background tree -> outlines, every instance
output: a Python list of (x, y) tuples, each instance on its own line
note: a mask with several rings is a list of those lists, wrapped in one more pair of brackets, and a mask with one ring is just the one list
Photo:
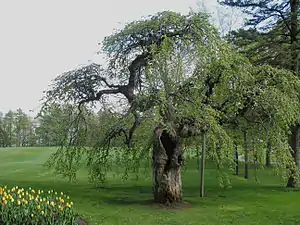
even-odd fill
[[(260, 53), (255, 56), (258, 58), (257, 62), (271, 62), (275, 64), (278, 62), (280, 66), (287, 67), (297, 75), (299, 74), (299, 4), (299, 0), (292, 0), (272, 1), (262, 0), (258, 1), (254, 0), (244, 0), (240, 1), (234, 0), (225, 0), (220, 2), (225, 5), (241, 8), (243, 11), (251, 16), (251, 17), (246, 24), (252, 26), (258, 30), (245, 31), (240, 31), (238, 36), (246, 36), (251, 33), (253, 34), (254, 38), (259, 38), (261, 42), (265, 42), (268, 40), (272, 39), (271, 45), (266, 45), (265, 52), (267, 56), (263, 57), (262, 49), (265, 45), (260, 43), (258, 44), (251, 44), (250, 49), (256, 46), (260, 46), (257, 51)], [(299, 145), (300, 141), (299, 137), (300, 125), (297, 124), (291, 128), (291, 140), (292, 154), (294, 157), (296, 166), (299, 170), (300, 164), (300, 149)], [(289, 187), (297, 187), (299, 182), (295, 178), (296, 171), (291, 170), (291, 175), (287, 185)], [(284, 60), (280, 57), (284, 54)]]
[(2, 147), (6, 147), (8, 144), (8, 136), (6, 132), (3, 127), (3, 114), (4, 113), (0, 112), (0, 146)]
[(16, 145), (18, 147), (23, 147), (28, 146), (29, 141), (28, 139), (30, 132), (30, 120), (28, 116), (19, 108), (15, 113), (14, 118), (14, 131), (13, 131), (15, 135)]
[(8, 146), (12, 146), (12, 145), (14, 142), (14, 137), (13, 133), (14, 125), (14, 112), (10, 110), (10, 111), (5, 114), (3, 120), (3, 127), (5, 132), (7, 133), (8, 137)]

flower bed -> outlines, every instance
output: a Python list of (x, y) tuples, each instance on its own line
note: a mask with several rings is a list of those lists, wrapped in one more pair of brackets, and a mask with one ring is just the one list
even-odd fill
[(66, 225), (75, 223), (75, 216), (74, 212), (72, 208), (73, 204), (70, 200), (68, 196), (63, 193), (58, 193), (52, 190), (47, 191), (39, 190), (19, 188), (18, 186), (9, 189), (5, 186), (6, 187), (0, 187), (0, 225), (4, 224), (7, 225), (24, 225), (43, 224), (47, 225), (58, 224), (62, 224)]

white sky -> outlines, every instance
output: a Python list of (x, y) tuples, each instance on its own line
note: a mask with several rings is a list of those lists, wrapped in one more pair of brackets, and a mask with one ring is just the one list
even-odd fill
[[(25, 113), (29, 113), (29, 109), (34, 109), (34, 114), (37, 113), (40, 104), (39, 100), (43, 97), (43, 92), (51, 82), (51, 80), (59, 74), (67, 70), (95, 59), (98, 48), (97, 44), (106, 36), (112, 33), (113, 29), (119, 27), (126, 22), (138, 19), (142, 16), (153, 14), (159, 11), (167, 10), (171, 10), (179, 12), (186, 12), (191, 8), (196, 8), (196, 0), (85, 0), (47, 0), (10, 0), (0, 2), (0, 111), (5, 113), (10, 109), (15, 110), (19, 108), (23, 109)], [(209, 0), (212, 3), (216, 0)]]

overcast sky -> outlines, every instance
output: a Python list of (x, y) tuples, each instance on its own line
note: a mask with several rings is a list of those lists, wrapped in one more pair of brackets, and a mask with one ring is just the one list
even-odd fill
[[(79, 1), (75, 0), (17, 0), (13, 1), (1, 1), (0, 8), (0, 112), (6, 112), (10, 109), (15, 110), (19, 108), (23, 109), (25, 113), (29, 113), (32, 108), (36, 114), (40, 104), (39, 100), (43, 97), (43, 92), (55, 77), (65, 71), (73, 68), (81, 64), (86, 64), (90, 60), (96, 60), (96, 52), (98, 48), (97, 44), (106, 36), (112, 33), (114, 28), (120, 27), (125, 23), (156, 12), (166, 10), (170, 10), (180, 12), (188, 12), (189, 8), (197, 9), (196, 0), (91, 0), (83, 0)], [(215, 0), (208, 0), (208, 4), (213, 5)]]

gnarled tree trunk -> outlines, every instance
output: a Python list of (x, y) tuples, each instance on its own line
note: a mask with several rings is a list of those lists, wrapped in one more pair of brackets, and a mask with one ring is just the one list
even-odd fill
[(182, 186), (181, 171), (183, 159), (183, 155), (182, 148), (180, 143), (180, 139), (178, 136), (174, 135), (167, 131), (157, 127), (154, 132), (153, 154), (152, 158), (153, 162), (153, 193), (155, 202), (164, 204), (169, 205), (178, 203), (182, 201)]

